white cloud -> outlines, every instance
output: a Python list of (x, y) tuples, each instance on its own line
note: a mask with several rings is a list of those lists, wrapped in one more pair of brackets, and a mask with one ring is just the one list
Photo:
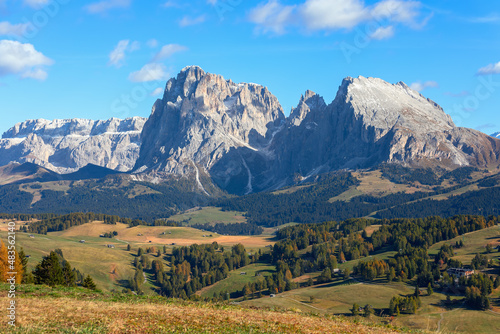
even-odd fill
[(157, 62), (169, 58), (174, 54), (180, 52), (188, 50), (188, 48), (184, 46), (176, 44), (169, 44), (164, 46), (163, 46), (159, 52), (153, 57), (153, 62)]
[(166, 1), (162, 6), (162, 7), (167, 8), (179, 8), (181, 7), (179, 3), (178, 5), (178, 2), (173, 0), (168, 0), (170, 1)]
[(109, 55), (109, 59), (108, 66), (114, 66), (118, 68), (124, 65), (125, 57), (127, 52), (131, 52), (136, 51), (140, 49), (140, 43), (136, 41), (130, 42), (130, 40), (121, 40), (117, 45), (113, 51)]
[(134, 72), (129, 75), (129, 80), (133, 82), (161, 81), (165, 80), (169, 78), (169, 74), (166, 69), (165, 65), (157, 63), (149, 63), (144, 66), (141, 70)]
[(376, 19), (388, 19), (393, 22), (397, 22), (404, 23), (408, 25), (417, 25), (417, 20), (420, 15), (421, 2), (416, 1), (388, 0), (384, 0), (374, 5), (369, 15)]
[(206, 16), (204, 15), (203, 15), (193, 18), (186, 16), (183, 17), (179, 23), (180, 26), (183, 27), (195, 25), (205, 22), (206, 18)]
[(390, 38), (394, 36), (394, 28), (393, 26), (389, 26), (387, 27), (380, 27), (368, 37), (372, 38), (370, 39), (381, 40)]
[(48, 73), (42, 69), (38, 68), (31, 70), (29, 70), (21, 75), (22, 78), (28, 78), (35, 79), (40, 81), (44, 81), (48, 77)]
[(500, 22), (500, 15), (496, 14), (489, 14), (491, 15), (480, 17), (475, 17), (464, 19), (467, 21), (473, 23), (496, 23)]
[[(288, 6), (281, 4), (279, 0), (268, 0), (267, 2), (259, 5), (252, 10), (249, 15), (249, 20), (257, 25), (257, 31), (283, 34), (289, 26), (301, 27), (311, 31), (350, 29), (366, 22), (391, 23), (392, 35), (394, 31), (394, 23), (403, 24), (415, 29), (420, 28), (425, 25), (430, 17), (420, 22), (421, 10), (422, 5), (419, 1), (399, 0), (382, 0), (370, 6), (365, 5), (365, 1), (359, 0), (306, 0), (298, 5)], [(389, 28), (381, 28), (379, 35), (388, 38), (390, 32)]]
[(308, 29), (313, 30), (352, 28), (365, 20), (369, 14), (369, 10), (365, 7), (363, 2), (359, 0), (307, 0), (300, 8), (300, 12)]
[(163, 88), (159, 87), (155, 89), (150, 95), (153, 96), (158, 96), (162, 94), (163, 94), (164, 90)]
[(0, 76), (13, 75), (18, 75), (22, 78), (33, 78), (39, 80), (46, 80), (47, 74), (43, 68), (51, 65), (55, 62), (36, 50), (33, 45), (28, 43), (24, 44), (16, 41), (4, 40), (0, 40)]
[(257, 25), (257, 31), (266, 33), (271, 32), (277, 34), (283, 34), (285, 31), (285, 26), (288, 25), (291, 19), (295, 6), (285, 6), (280, 4), (278, 0), (272, 0), (267, 2), (269, 3), (259, 5), (251, 11), (249, 17), (250, 21)]
[(94, 14), (101, 14), (106, 12), (112, 9), (121, 8), (126, 8), (130, 7), (131, 4), (131, 0), (102, 0), (104, 1), (96, 2), (86, 6), (85, 8), (89, 13)]
[(51, 1), (49, 0), (24, 0), (23, 3), (28, 6), (32, 8), (38, 9), (41, 8), (46, 5)]
[(499, 62), (495, 64), (491, 64), (478, 70), (477, 75), (485, 75), (496, 74), (500, 74), (500, 62)]
[(148, 47), (152, 48), (156, 48), (158, 45), (158, 41), (155, 39), (151, 39), (146, 43)]
[(6, 21), (2, 22), (0, 22), (0, 35), (14, 36), (21, 37), (26, 32), (30, 25), (29, 23), (17, 24), (12, 24)]
[(415, 82), (410, 85), (410, 88), (419, 92), (420, 92), (426, 89), (427, 88), (435, 88), (439, 87), (439, 85), (438, 83), (434, 81), (429, 81), (423, 82), (417, 81), (419, 82)]

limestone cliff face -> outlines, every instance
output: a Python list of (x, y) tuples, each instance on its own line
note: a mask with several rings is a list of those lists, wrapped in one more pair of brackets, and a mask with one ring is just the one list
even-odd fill
[(252, 84), (236, 84), (217, 75), (206, 73), (198, 67), (188, 67), (167, 83), (163, 99), (157, 101), (143, 131), (141, 153), (136, 166), (138, 177), (160, 180), (171, 175), (182, 175), (199, 178), (200, 173), (209, 176), (221, 187), (231, 192), (241, 194), (275, 188), (288, 184), (298, 177), (303, 179), (325, 172), (341, 169), (369, 168), (386, 161), (413, 166), (439, 166), (451, 168), (468, 165), (483, 166), (499, 162), (500, 142), (477, 131), (456, 127), (448, 114), (438, 105), (402, 83), (390, 84), (380, 79), (359, 77), (344, 79), (333, 102), (327, 105), (322, 97), (311, 91), (306, 91), (289, 117), (285, 119), (278, 101), (266, 88)]
[(0, 165), (5, 165), (11, 162), (23, 163), (28, 162), (37, 164), (59, 173), (68, 173), (73, 172), (88, 164), (92, 164), (120, 171), (128, 171), (133, 167), (139, 154), (140, 142), (140, 134), (146, 119), (139, 117), (135, 117), (123, 120), (114, 118), (104, 121), (98, 121), (83, 119), (73, 119), (48, 121), (42, 119), (25, 121), (16, 125), (3, 134), (0, 144)]
[(135, 168), (146, 177), (161, 178), (173, 174), (190, 174), (199, 176), (200, 173), (209, 173), (216, 182), (224, 188), (238, 188), (239, 193), (253, 191), (252, 182), (248, 182), (253, 176), (249, 166), (253, 166), (257, 160), (265, 164), (265, 156), (261, 151), (268, 145), (273, 133), (285, 119), (282, 109), (277, 99), (265, 87), (254, 84), (237, 84), (220, 76), (204, 72), (201, 68), (193, 66), (183, 69), (177, 76), (168, 81), (163, 98), (155, 103), (152, 113), (145, 125), (142, 135), (142, 148)]
[(385, 162), (416, 166), (437, 166), (452, 168), (468, 165), (482, 167), (500, 164), (500, 140), (474, 130), (456, 127), (451, 119), (440, 106), (402, 83), (390, 84), (380, 79), (359, 77), (343, 79), (333, 102), (327, 105), (322, 97), (311, 91), (306, 91), (287, 119), (276, 97), (265, 87), (255, 84), (235, 83), (218, 75), (207, 73), (197, 66), (183, 68), (178, 75), (167, 82), (162, 100), (157, 100), (148, 121), (137, 117), (125, 120), (92, 121), (84, 120), (28, 121), (17, 125), (5, 133), (0, 143), (0, 166), (12, 162), (32, 162), (58, 172), (71, 172), (90, 163), (121, 171), (132, 170), (132, 179), (159, 182), (170, 179), (188, 178), (199, 193), (212, 194), (216, 189), (212, 182), (231, 193), (242, 194), (279, 188), (299, 179), (305, 179), (321, 173), (343, 169), (371, 168)]
[[(322, 98), (309, 91), (302, 97), (297, 108), (293, 110), (286, 127), (275, 137), (272, 148), (279, 160), (273, 167), (276, 174), (292, 176), (291, 173), (306, 177), (333, 170), (342, 169), (369, 168), (383, 162), (391, 162), (414, 166), (439, 166), (451, 168), (469, 165), (484, 167), (492, 163), (499, 164), (500, 150), (500, 142), (475, 130), (455, 127), (450, 116), (446, 114), (440, 106), (410, 88), (405, 83), (390, 84), (380, 79), (359, 77), (344, 79), (333, 102), (327, 106), (320, 102)], [(306, 100), (315, 101), (308, 104)]]

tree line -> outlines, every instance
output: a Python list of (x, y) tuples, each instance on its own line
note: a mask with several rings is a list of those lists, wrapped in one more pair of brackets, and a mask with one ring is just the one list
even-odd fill
[(73, 213), (59, 216), (55, 215), (35, 222), (30, 223), (27, 227), (25, 225), (20, 229), (25, 232), (40, 234), (47, 234), (48, 232), (61, 231), (66, 230), (74, 226), (82, 225), (94, 221), (103, 221), (104, 223), (113, 225), (119, 222), (127, 224), (131, 227), (139, 225), (148, 225), (147, 222), (137, 219), (124, 218), (114, 215), (97, 214), (90, 212), (88, 213)]

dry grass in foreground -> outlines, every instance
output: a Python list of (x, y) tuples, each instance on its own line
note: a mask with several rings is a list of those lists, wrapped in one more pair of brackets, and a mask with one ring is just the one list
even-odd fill
[[(36, 294), (24, 295), (17, 300), (17, 315), (18, 325), (16, 331), (9, 331), (5, 320), (0, 323), (0, 332), (7, 333), (157, 333), (309, 333), (398, 333), (394, 329), (370, 326), (351, 319), (339, 317), (323, 317), (290, 312), (281, 312), (241, 308), (237, 306), (158, 299), (152, 300), (130, 297), (109, 301), (100, 296), (87, 295), (71, 296), (53, 296)], [(6, 305), (7, 300), (5, 293), (1, 293), (0, 305)]]

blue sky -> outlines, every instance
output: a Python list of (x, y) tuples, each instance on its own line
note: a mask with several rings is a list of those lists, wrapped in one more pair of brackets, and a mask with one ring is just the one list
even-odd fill
[(185, 66), (198, 65), (208, 72), (220, 74), (237, 82), (255, 82), (266, 86), (281, 101), (286, 114), (297, 104), (301, 94), (310, 89), (324, 96), (327, 103), (331, 102), (343, 78), (347, 76), (379, 77), (392, 83), (403, 81), (440, 104), (458, 125), (478, 129), (489, 134), (500, 130), (500, 2), (488, 0), (464, 1), (449, 0), (421, 1), (393, 0), (302, 0), (298, 1), (196, 0), (191, 1), (171, 0), (101, 0), (87, 1), (65, 0), (0, 0), (0, 134), (16, 123), (29, 119), (83, 118), (106, 119), (113, 117), (149, 116), (153, 104), (170, 76), (174, 76)]

